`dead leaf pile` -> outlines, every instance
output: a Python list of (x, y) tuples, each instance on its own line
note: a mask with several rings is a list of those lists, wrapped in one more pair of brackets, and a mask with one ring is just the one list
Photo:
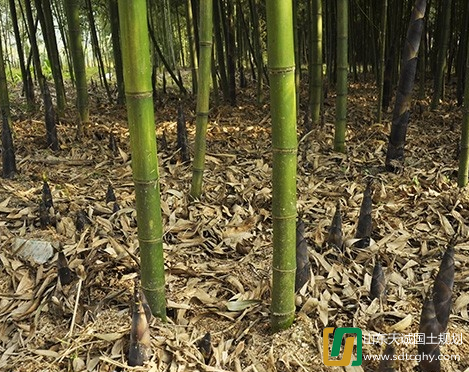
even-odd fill
[[(325, 101), (325, 125), (314, 129), (298, 146), (298, 210), (304, 222), (313, 276), (297, 295), (298, 312), (294, 326), (276, 335), (269, 332), (269, 313), (272, 249), (270, 120), (267, 106), (255, 107), (247, 93), (236, 108), (224, 106), (213, 109), (210, 116), (203, 200), (189, 203), (187, 196), (191, 179), (191, 166), (180, 161), (176, 149), (177, 100), (167, 102), (164, 108), (157, 104), (157, 137), (166, 133), (167, 147), (159, 152), (169, 324), (153, 319), (150, 324), (152, 355), (146, 367), (132, 370), (171, 371), (341, 371), (342, 367), (326, 368), (322, 361), (322, 330), (326, 327), (360, 327), (366, 335), (399, 333), (403, 335), (416, 334), (423, 299), (432, 284), (447, 243), (456, 234), (454, 303), (447, 331), (462, 336), (464, 343), (441, 346), (441, 353), (461, 355), (460, 361), (442, 361), (443, 371), (466, 371), (469, 366), (468, 287), (469, 267), (469, 194), (456, 188), (457, 159), (453, 156), (460, 132), (448, 130), (446, 120), (459, 124), (462, 110), (453, 108), (442, 122), (431, 118), (443, 117), (437, 112), (413, 119), (408, 136), (405, 167), (399, 175), (383, 172), (389, 122), (373, 124), (374, 103), (372, 86), (352, 86), (349, 99), (348, 154), (332, 153), (334, 113), (333, 97)], [(31, 371), (110, 371), (126, 369), (131, 323), (130, 305), (139, 263), (135, 205), (125, 112), (100, 104), (92, 112), (97, 113), (84, 143), (75, 143), (72, 119), (58, 125), (61, 148), (56, 154), (44, 148), (44, 127), (39, 118), (14, 121), (19, 176), (0, 182), (0, 370)], [(360, 250), (346, 243), (354, 237), (366, 183), (371, 179), (373, 189), (371, 246)], [(42, 263), (18, 255), (14, 248), (16, 239), (47, 241), (54, 248), (53, 257)], [(43, 175), (48, 179), (54, 202), (55, 225), (41, 230), (38, 214)], [(344, 247), (323, 246), (338, 202), (341, 206)], [(64, 286), (57, 279), (57, 260), (62, 250), (75, 279)], [(384, 295), (369, 298), (375, 263), (382, 263)], [(187, 99), (184, 106), (190, 140), (195, 136), (193, 103)], [(382, 354), (386, 344), (364, 345), (363, 354)], [(417, 353), (416, 345), (394, 344), (394, 353)], [(379, 361), (365, 362), (353, 371), (377, 370)], [(412, 371), (417, 361), (398, 361), (399, 371)], [(111, 184), (116, 200), (105, 198)], [(113, 148), (108, 147), (111, 132)]]

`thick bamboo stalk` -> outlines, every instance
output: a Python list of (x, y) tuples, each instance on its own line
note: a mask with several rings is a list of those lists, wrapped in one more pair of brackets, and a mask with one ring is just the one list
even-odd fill
[(140, 248), (142, 288), (154, 315), (165, 320), (166, 316), (164, 267), (162, 232), (162, 222), (160, 200), (160, 190), (154, 119), (151, 79), (151, 68), (147, 22), (146, 0), (135, 0), (131, 1), (119, 0), (119, 15), (123, 56), (124, 76), (132, 158), (133, 179), (135, 184), (138, 231), (138, 237)]
[(292, 3), (281, 0), (267, 0), (268, 65), (270, 84), (272, 127), (273, 169), (272, 213), (273, 223), (273, 280), (271, 314), (271, 325), (273, 330), (277, 331), (289, 327), (294, 320), (295, 308), (294, 296), (296, 264), (296, 174), (297, 152), (296, 115), (295, 71), (292, 13)]

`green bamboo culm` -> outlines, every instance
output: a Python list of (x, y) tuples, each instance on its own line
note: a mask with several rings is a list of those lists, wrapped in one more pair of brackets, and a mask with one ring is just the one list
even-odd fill
[(198, 81), (197, 102), (196, 131), (192, 180), (190, 193), (191, 199), (199, 199), (202, 194), (203, 173), (205, 166), (206, 142), (206, 134), (208, 122), (209, 101), (211, 74), (212, 44), (213, 0), (205, 0), (200, 2), (199, 6), (200, 10), (199, 43), (200, 44), (199, 55)]
[(347, 118), (347, 96), (348, 88), (347, 84), (348, 66), (348, 0), (337, 0), (337, 79), (336, 116), (335, 127), (334, 150), (338, 152), (345, 152), (346, 116)]
[(311, 62), (310, 70), (311, 84), (310, 91), (311, 121), (314, 126), (319, 125), (321, 117), (321, 104), (323, 92), (323, 73), (322, 30), (323, 26), (322, 15), (322, 0), (312, 0), (311, 13), (312, 20), (311, 31), (311, 54), (310, 58)]
[(123, 57), (124, 79), (129, 126), (133, 176), (136, 193), (136, 203), (142, 287), (154, 316), (166, 321), (165, 283), (162, 232), (162, 225), (159, 178), (152, 93), (151, 76), (150, 50), (148, 36), (146, 0), (119, 0), (119, 16)]
[(81, 28), (80, 23), (79, 4), (79, 0), (64, 0), (64, 8), (67, 20), (71, 54), (73, 63), (73, 68), (75, 76), (75, 80), (77, 95), (77, 106), (80, 119), (77, 125), (77, 138), (82, 138), (84, 133), (84, 129), (89, 123), (89, 104), (86, 73), (85, 62), (82, 44)]
[(270, 86), (272, 129), (273, 165), (272, 215), (273, 219), (273, 279), (271, 313), (271, 325), (273, 332), (288, 328), (293, 323), (295, 312), (295, 298), (296, 248), (296, 199), (297, 143), (296, 118), (295, 65), (293, 39), (292, 3), (284, 0), (267, 0), (266, 5), (267, 17), (268, 53), (268, 65)]
[[(464, 99), (463, 108), (464, 112), (461, 132), (460, 151), (459, 159), (458, 182), (458, 187), (464, 187), (468, 184), (469, 170), (469, 52), (466, 61), (465, 88), (464, 95)], [(469, 44), (469, 38), (467, 38), (467, 51), (469, 51)]]

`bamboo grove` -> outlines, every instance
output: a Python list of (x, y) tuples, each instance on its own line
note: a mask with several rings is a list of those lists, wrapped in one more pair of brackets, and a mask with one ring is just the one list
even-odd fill
[[(80, 142), (90, 125), (89, 85), (100, 85), (105, 91), (107, 100), (117, 105), (125, 104), (127, 108), (137, 208), (142, 287), (154, 315), (166, 319), (161, 207), (158, 166), (154, 122), (154, 98), (172, 92), (184, 97), (196, 94), (196, 133), (193, 142), (192, 184), (188, 193), (194, 203), (204, 201), (203, 183), (207, 128), (211, 120), (211, 109), (222, 102), (236, 107), (238, 92), (252, 88), (258, 105), (271, 104), (273, 171), (272, 178), (273, 262), (272, 327), (276, 330), (288, 327), (294, 319), (296, 204), (297, 114), (301, 108), (305, 113), (305, 133), (322, 124), (324, 97), (335, 91), (336, 116), (333, 149), (344, 154), (356, 143), (348, 143), (347, 128), (352, 125), (347, 119), (349, 85), (362, 81), (371, 81), (376, 89), (376, 123), (382, 122), (383, 114), (393, 108), (393, 120), (386, 162), (387, 171), (397, 171), (405, 166), (406, 134), (413, 100), (431, 96), (431, 110), (437, 110), (441, 102), (452, 98), (445, 87), (454, 83), (457, 103), (465, 106), (460, 148), (459, 187), (467, 185), (469, 162), (469, 57), (469, 2), (465, 0), (426, 1), (422, 0), (351, 1), (347, 0), (308, 0), (289, 2), (278, 0), (157, 0), (153, 1), (81, 0), (0, 1), (1, 18), (0, 49), (0, 104), (2, 115), (3, 177), (13, 177), (17, 171), (13, 149), (14, 127), (11, 122), (8, 81), (22, 84), (25, 107), (31, 113), (43, 106), (48, 145), (53, 152), (60, 148), (54, 127), (71, 105), (65, 86), (72, 81), (76, 91), (76, 140)], [(306, 87), (308, 93), (300, 97), (301, 87)], [(432, 87), (424, 86), (431, 79)]]

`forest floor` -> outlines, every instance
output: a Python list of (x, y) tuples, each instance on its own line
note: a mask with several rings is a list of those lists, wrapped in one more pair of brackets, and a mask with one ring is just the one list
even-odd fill
[[(346, 154), (333, 153), (334, 97), (326, 99), (324, 123), (303, 139), (302, 114), (299, 118), (298, 187), (298, 212), (305, 223), (313, 274), (311, 281), (297, 296), (298, 311), (292, 328), (273, 335), (269, 328), (270, 285), (272, 256), (270, 115), (268, 105), (255, 106), (255, 97), (248, 92), (240, 94), (237, 107), (221, 105), (210, 112), (203, 200), (189, 203), (188, 194), (191, 178), (191, 165), (182, 163), (176, 150), (176, 124), (178, 99), (170, 94), (157, 100), (156, 114), (164, 233), (168, 323), (153, 319), (151, 325), (153, 356), (147, 367), (126, 368), (131, 319), (129, 308), (138, 271), (138, 251), (128, 131), (125, 110), (93, 101), (91, 129), (82, 144), (74, 140), (73, 113), (58, 126), (61, 148), (56, 153), (45, 148), (45, 128), (40, 113), (28, 119), (14, 103), (13, 112), (17, 161), (20, 172), (14, 179), (0, 181), (0, 370), (5, 371), (110, 371), (129, 370), (174, 371), (377, 371), (378, 362), (364, 361), (361, 367), (325, 367), (322, 358), (322, 332), (325, 327), (360, 327), (364, 334), (392, 334), (411, 335), (417, 333), (422, 303), (431, 286), (447, 244), (457, 234), (455, 254), (456, 271), (452, 312), (447, 332), (463, 339), (442, 345), (441, 354), (461, 356), (459, 361), (442, 361), (442, 371), (469, 371), (469, 242), (469, 190), (457, 188), (457, 157), (462, 109), (449, 102), (431, 113), (425, 101), (418, 102), (413, 110), (407, 141), (405, 166), (397, 175), (383, 171), (391, 113), (386, 113), (383, 124), (374, 123), (376, 99), (373, 86), (363, 83), (350, 87)], [(347, 247), (344, 252), (322, 248), (338, 199), (342, 205), (344, 237), (353, 238), (366, 180), (373, 179), (373, 245), (363, 250)], [(62, 246), (73, 272), (81, 272), (81, 278), (62, 288), (57, 281), (57, 252), (43, 265), (21, 258), (13, 245), (18, 238), (51, 241), (55, 247)], [(44, 175), (51, 186), (57, 224), (42, 230), (39, 226), (38, 209)], [(381, 304), (368, 296), (375, 260), (381, 260), (387, 280), (387, 297)], [(191, 146), (195, 131), (194, 100), (183, 100)], [(197, 342), (209, 331), (211, 335), (213, 355), (206, 364)], [(363, 355), (381, 355), (386, 343), (363, 346)], [(90, 219), (81, 232), (74, 227), (78, 211), (84, 210)], [(398, 344), (396, 354), (417, 354), (417, 344)], [(397, 361), (396, 371), (416, 371), (417, 361)], [(113, 186), (120, 210), (105, 201), (109, 183)], [(107, 148), (111, 131), (117, 140), (117, 154)], [(73, 312), (76, 316), (73, 334), (69, 332)], [(160, 141), (165, 131), (166, 147)]]

